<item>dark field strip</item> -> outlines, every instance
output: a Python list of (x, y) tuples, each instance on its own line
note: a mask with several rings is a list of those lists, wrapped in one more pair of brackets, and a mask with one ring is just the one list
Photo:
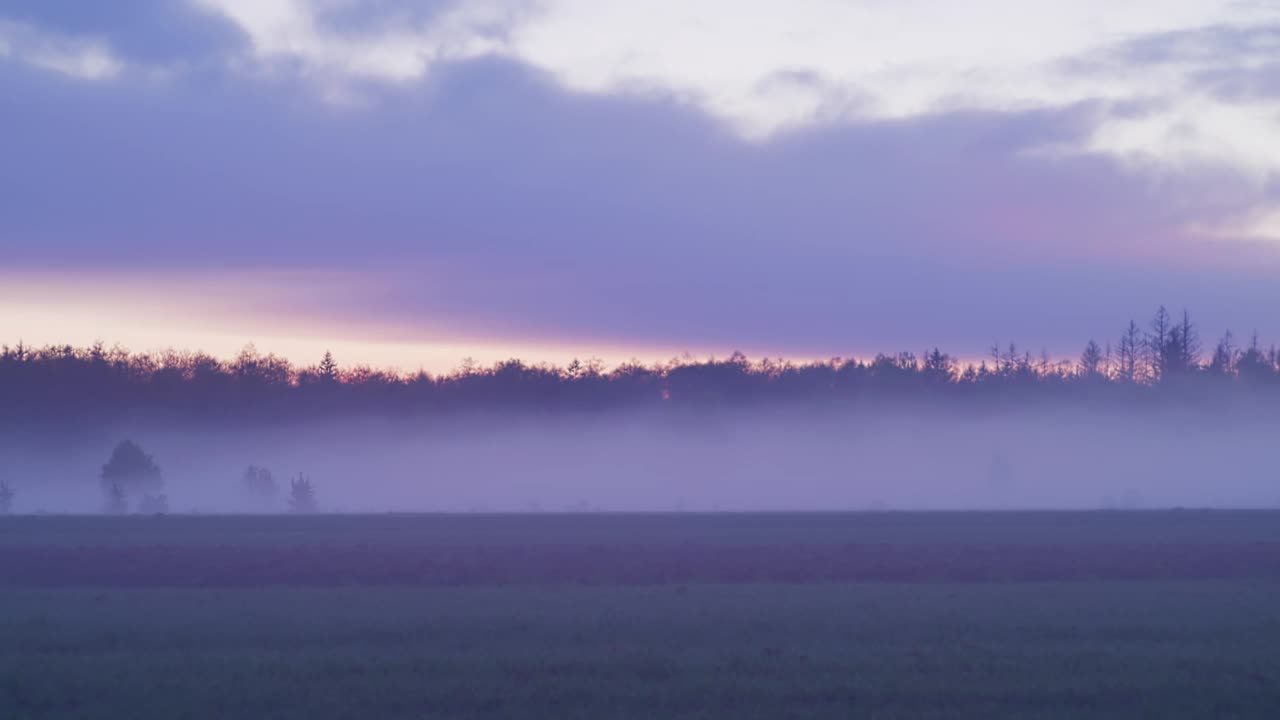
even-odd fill
[(0, 518), (0, 548), (57, 547), (274, 547), (317, 546), (334, 547), (487, 546), (574, 545), (597, 546), (634, 545), (731, 545), (752, 547), (782, 545), (950, 545), (1121, 546), (1280, 543), (1280, 512), (1261, 510), (1156, 510), (1148, 511), (667, 513), (391, 514), (105, 516), (101, 515), (27, 515)]
[(566, 584), (619, 585), (718, 583), (976, 582), (1136, 580), (1280, 579), (1280, 542), (1241, 543), (1121, 545), (889, 544), (835, 545), (552, 545), (404, 547), (352, 546), (175, 547), (171, 546), (109, 547), (0, 547), (0, 587), (74, 587), (457, 586)]
[(776, 720), (783, 718), (904, 718), (1010, 720), (1276, 718), (1280, 700), (1280, 584), (1270, 581), (1176, 582), (574, 586), (446, 587), (10, 589), (0, 592), (0, 718), (7, 720), (223, 720), (231, 717), (282, 720), (506, 720), (510, 718), (558, 720)]

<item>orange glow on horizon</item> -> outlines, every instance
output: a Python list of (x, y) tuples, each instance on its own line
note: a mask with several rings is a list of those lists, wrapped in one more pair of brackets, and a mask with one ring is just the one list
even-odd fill
[[(342, 297), (357, 297), (368, 278), (309, 274), (211, 273), (160, 276), (40, 275), (0, 275), (0, 344), (89, 346), (99, 341), (135, 352), (199, 351), (230, 360), (251, 344), (260, 353), (282, 356), (298, 367), (312, 366), (328, 351), (344, 368), (359, 365), (410, 373), (421, 370), (440, 375), (457, 370), (468, 360), (483, 368), (510, 359), (565, 367), (575, 360), (598, 359), (607, 370), (633, 360), (649, 366), (679, 359), (727, 358), (735, 350), (744, 350), (750, 359), (781, 358), (797, 364), (831, 360), (833, 356), (870, 361), (876, 354), (781, 352), (776, 348), (744, 347), (690, 347), (586, 338), (477, 336), (424, 317), (414, 327), (401, 327), (344, 313)], [(318, 308), (305, 293), (344, 282), (338, 301)], [(982, 358), (956, 357), (959, 366), (982, 363)]]
[(686, 350), (602, 342), (561, 341), (523, 338), (503, 339), (470, 337), (443, 326), (405, 329), (302, 313), (287, 289), (262, 292), (254, 282), (242, 286), (218, 277), (170, 279), (166, 282), (115, 282), (87, 276), (77, 278), (9, 277), (0, 282), (0, 344), (67, 345), (86, 347), (98, 341), (137, 352), (172, 350), (202, 351), (223, 359), (233, 358), (250, 344), (260, 353), (283, 356), (299, 367), (314, 364), (328, 351), (344, 366), (364, 365), (407, 372), (422, 370), (438, 374), (455, 371), (468, 359), (483, 367), (510, 359), (567, 366), (573, 359), (599, 359), (609, 368), (633, 359), (648, 364), (668, 361)]

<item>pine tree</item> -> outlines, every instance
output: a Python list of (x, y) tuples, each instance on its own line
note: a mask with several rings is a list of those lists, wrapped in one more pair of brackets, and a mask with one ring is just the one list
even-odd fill
[(323, 382), (332, 383), (337, 382), (339, 375), (339, 369), (330, 351), (326, 351), (318, 368), (318, 373), (320, 378)]

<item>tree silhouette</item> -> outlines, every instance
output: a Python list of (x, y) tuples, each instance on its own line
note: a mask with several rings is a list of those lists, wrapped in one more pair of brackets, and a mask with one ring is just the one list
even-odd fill
[(161, 472), (151, 456), (145, 453), (140, 446), (129, 440), (121, 442), (115, 447), (109, 460), (102, 468), (100, 477), (109, 495), (118, 490), (125, 498), (132, 492), (148, 493), (160, 491), (164, 487)]
[(935, 383), (948, 383), (954, 381), (955, 369), (955, 362), (952, 357), (936, 347), (931, 351), (927, 352), (924, 357), (923, 372), (926, 377)]
[(242, 485), (245, 491), (252, 496), (261, 499), (267, 499), (274, 498), (278, 492), (277, 484), (270, 470), (264, 467), (249, 465), (242, 478)]
[(317, 369), (317, 373), (321, 382), (334, 383), (339, 379), (339, 369), (330, 351), (326, 351)]
[(1166, 308), (1162, 305), (1158, 309), (1149, 326), (1149, 330), (1144, 342), (1147, 353), (1151, 377), (1154, 381), (1158, 382), (1165, 379), (1172, 364), (1176, 349), (1176, 345), (1172, 342), (1173, 326), (1171, 318)]
[(0, 480), (0, 514), (6, 515), (11, 513), (14, 499), (17, 493), (6, 481)]
[(1090, 340), (1082, 353), (1079, 363), (1080, 374), (1088, 378), (1093, 379), (1103, 376), (1103, 369), (1104, 356), (1101, 348), (1095, 341)]
[(1237, 353), (1232, 332), (1228, 329), (1216, 345), (1208, 366), (1207, 371), (1214, 375), (1223, 376), (1232, 374), (1235, 369)]
[(1249, 347), (1240, 353), (1235, 363), (1237, 376), (1252, 383), (1259, 383), (1275, 377), (1275, 368), (1280, 367), (1280, 363), (1276, 363), (1274, 359), (1263, 351), (1259, 343), (1258, 335), (1254, 331)]
[(1184, 373), (1192, 371), (1198, 368), (1201, 345), (1197, 328), (1192, 321), (1188, 310), (1184, 309), (1180, 321), (1175, 329), (1178, 340), (1177, 346), (1179, 366), (1179, 371)]
[(1141, 378), (1141, 358), (1143, 350), (1143, 339), (1141, 331), (1135, 321), (1131, 319), (1121, 336), (1117, 347), (1118, 379), (1128, 383), (1137, 383)]
[(297, 477), (290, 480), (289, 510), (294, 513), (305, 514), (316, 512), (317, 507), (314, 486), (309, 478), (300, 473)]
[[(375, 414), (444, 416), (460, 412), (552, 412), (737, 407), (752, 403), (886, 404), (910, 397), (928, 397), (930, 401), (972, 404), (1062, 398), (1085, 402), (1135, 403), (1174, 398), (1185, 392), (1203, 399), (1213, 396), (1195, 391), (1197, 382), (1212, 382), (1215, 391), (1234, 381), (1251, 393), (1220, 393), (1223, 399), (1270, 402), (1280, 393), (1280, 348), (1263, 346), (1256, 338), (1242, 352), (1229, 343), (1201, 364), (1198, 329), (1185, 311), (1177, 321), (1162, 307), (1146, 330), (1131, 320), (1114, 345), (1115, 355), (1090, 347), (1069, 367), (1043, 356), (1038, 362), (1011, 343), (992, 348), (989, 362), (963, 364), (936, 347), (918, 359), (910, 353), (882, 353), (867, 359), (838, 358), (801, 364), (770, 358), (753, 362), (738, 352), (726, 360), (682, 358), (648, 365), (632, 360), (607, 370), (598, 360), (579, 361), (565, 368), (510, 359), (485, 368), (469, 360), (455, 371), (435, 376), (422, 372), (406, 374), (363, 367), (340, 369), (329, 352), (318, 365), (300, 368), (249, 347), (227, 362), (200, 352), (131, 353), (120, 347), (0, 346), (0, 428), (102, 426), (156, 417), (217, 427), (274, 424), (314, 418)], [(115, 479), (130, 498), (160, 491), (158, 467), (154, 473), (103, 476), (103, 487)], [(1078, 383), (1088, 383), (1088, 394), (1071, 391)], [(129, 466), (113, 457), (112, 469)], [(136, 448), (124, 455), (146, 455)]]

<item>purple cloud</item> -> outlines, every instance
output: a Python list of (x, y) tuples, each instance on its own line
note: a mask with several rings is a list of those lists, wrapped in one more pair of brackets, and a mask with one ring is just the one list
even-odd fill
[[(0, 153), (16, 171), (0, 174), (0, 242), (12, 268), (180, 273), (194, 269), (306, 269), (351, 272), (377, 289), (329, 303), (321, 286), (304, 312), (357, 324), (366, 319), (414, 339), (431, 320), (477, 336), (736, 347), (789, 354), (825, 354), (941, 344), (972, 355), (999, 338), (1064, 352), (1161, 303), (1194, 307), (1209, 325), (1280, 331), (1267, 307), (1280, 300), (1274, 248), (1208, 244), (1186, 228), (1234, 218), (1258, 202), (1258, 191), (1230, 168), (1207, 166), (1153, 179), (1103, 155), (1048, 153), (1046, 148), (1083, 143), (1104, 113), (1096, 104), (1027, 112), (952, 112), (908, 120), (829, 125), (748, 143), (674, 97), (629, 98), (571, 93), (518, 62), (491, 59), (447, 64), (412, 86), (374, 89), (364, 105), (336, 108), (284, 75), (250, 76), (208, 65), (167, 83), (131, 75), (108, 84), (87, 82), (0, 62)], [(1280, 201), (1274, 184), (1262, 195)]]

